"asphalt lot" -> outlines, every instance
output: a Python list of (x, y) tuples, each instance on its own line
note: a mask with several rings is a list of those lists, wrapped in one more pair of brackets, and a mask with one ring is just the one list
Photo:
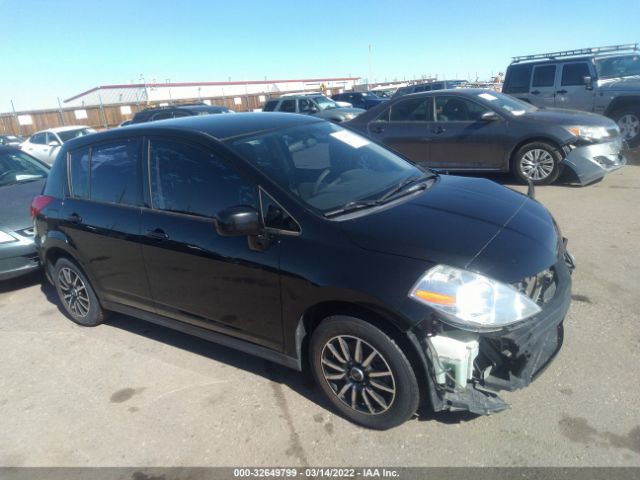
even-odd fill
[[(114, 316), (108, 323), (95, 328), (77, 327), (60, 312), (52, 286), (42, 285), (39, 274), (0, 284), (0, 466), (149, 466), (320, 465), (371, 466), (640, 466), (640, 385), (638, 373), (640, 351), (640, 152), (631, 164), (594, 185), (582, 188), (560, 185), (535, 189), (537, 197), (555, 215), (579, 265), (574, 277), (574, 301), (566, 321), (565, 344), (558, 358), (536, 382), (526, 389), (503, 396), (514, 408), (494, 416), (478, 417), (467, 414), (428, 414), (388, 432), (365, 431), (328, 411), (319, 394), (301, 374), (258, 359), (125, 316)], [(498, 175), (493, 179), (513, 187), (512, 178)]]

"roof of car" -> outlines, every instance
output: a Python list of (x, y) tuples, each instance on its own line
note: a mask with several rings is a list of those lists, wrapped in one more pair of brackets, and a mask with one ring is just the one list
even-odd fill
[(85, 125), (72, 125), (74, 126), (69, 126), (57, 127), (41, 130), (33, 133), (32, 135), (34, 135), (38, 133), (49, 132), (53, 132), (55, 133), (76, 130), (80, 129), (91, 128), (92, 127)]
[(140, 133), (152, 130), (181, 130), (198, 132), (207, 134), (219, 140), (223, 140), (244, 135), (293, 126), (321, 122), (325, 121), (313, 116), (274, 112), (247, 112), (230, 115), (209, 115), (191, 116), (143, 123), (131, 124), (122, 129), (115, 129), (83, 137), (66, 142), (65, 146), (69, 145), (90, 144), (114, 136), (125, 134)]

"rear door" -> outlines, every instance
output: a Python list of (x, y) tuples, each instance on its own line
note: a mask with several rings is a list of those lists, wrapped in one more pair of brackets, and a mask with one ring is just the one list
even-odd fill
[(79, 258), (106, 300), (153, 311), (142, 255), (140, 240), (140, 230), (142, 195), (141, 139), (134, 137), (95, 145), (70, 152), (68, 157), (71, 196), (64, 201), (62, 229), (78, 252)]
[(564, 108), (588, 111), (592, 111), (594, 106), (595, 94), (593, 89), (588, 89), (584, 81), (584, 77), (588, 76), (595, 78), (589, 63), (585, 61), (567, 63), (563, 64), (560, 79), (559, 87), (556, 92), (556, 99), (555, 106), (559, 108)]
[(556, 72), (557, 68), (555, 64), (545, 64), (543, 65), (537, 65), (533, 67), (533, 74), (531, 86), (530, 95), (536, 98), (535, 104), (540, 107), (554, 107), (555, 103), (556, 89)]
[(529, 102), (535, 105), (538, 105), (538, 97), (530, 94), (531, 79), (532, 73), (532, 64), (523, 64), (521, 65), (515, 64), (508, 67), (503, 88), (503, 93), (509, 94)]
[(430, 160), (430, 143), (432, 135), (429, 129), (430, 122), (433, 118), (433, 102), (432, 97), (423, 96), (423, 97), (403, 99), (393, 103), (384, 112), (368, 125), (368, 131), (370, 136), (414, 161), (429, 164)]
[(142, 229), (145, 240), (143, 252), (151, 290), (158, 313), (186, 322), (254, 342), (275, 349), (281, 349), (282, 340), (278, 242), (263, 251), (255, 251), (249, 248), (249, 240), (246, 236), (226, 237), (218, 235), (215, 226), (216, 215), (224, 209), (239, 205), (247, 205), (259, 210), (258, 189), (229, 162), (206, 146), (177, 138), (151, 137), (148, 143), (149, 200), (152, 208), (143, 210)]
[(429, 129), (431, 133), (430, 154), (430, 161), (429, 165), (435, 168), (442, 168), (480, 170), (484, 169), (493, 170), (502, 168), (504, 157), (504, 149), (505, 121), (501, 118), (494, 121), (481, 121), (482, 114), (491, 110), (479, 103), (462, 96), (441, 94), (435, 96), (435, 121), (430, 124)]

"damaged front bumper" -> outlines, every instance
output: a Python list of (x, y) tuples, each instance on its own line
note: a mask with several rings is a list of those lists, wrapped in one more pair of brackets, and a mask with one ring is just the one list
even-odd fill
[(571, 299), (571, 273), (574, 267), (573, 259), (569, 253), (563, 250), (553, 268), (555, 280), (553, 297), (544, 304), (540, 313), (520, 323), (497, 332), (479, 333), (471, 344), (478, 347), (469, 369), (469, 378), (461, 382), (448, 373), (444, 383), (441, 363), (431, 341), (439, 334), (455, 336), (460, 331), (444, 331), (437, 321), (426, 322), (425, 331), (416, 336), (426, 360), (430, 401), (434, 411), (469, 411), (476, 414), (487, 414), (499, 412), (511, 407), (496, 394), (501, 390), (512, 391), (528, 386), (549, 365), (561, 348), (563, 341), (563, 321), (568, 311)]
[(620, 137), (615, 140), (603, 143), (580, 145), (572, 145), (564, 147), (565, 157), (562, 163), (571, 170), (575, 177), (575, 181), (581, 185), (585, 185), (601, 179), (610, 172), (614, 171), (627, 164), (625, 154), (628, 148), (625, 142)]

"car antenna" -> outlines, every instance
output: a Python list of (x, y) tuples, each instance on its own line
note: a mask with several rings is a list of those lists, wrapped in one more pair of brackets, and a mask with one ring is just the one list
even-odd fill
[(533, 200), (535, 199), (535, 188), (533, 183), (531, 179), (528, 179), (528, 183), (527, 196)]

